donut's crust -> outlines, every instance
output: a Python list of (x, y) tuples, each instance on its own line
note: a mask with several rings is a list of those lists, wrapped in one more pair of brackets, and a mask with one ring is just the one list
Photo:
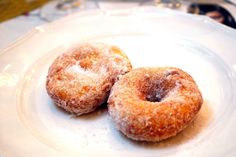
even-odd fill
[(131, 70), (131, 65), (126, 55), (117, 47), (100, 43), (85, 43), (78, 46), (64, 53), (57, 58), (55, 60), (49, 69), (46, 84), (46, 88), (49, 95), (53, 100), (55, 104), (69, 112), (78, 115), (84, 114), (90, 112), (94, 110), (100, 105), (106, 101), (109, 94), (111, 88), (119, 76), (124, 74)]
[(160, 68), (141, 68), (133, 70), (125, 75), (118, 81), (117, 81), (113, 87), (108, 100), (108, 111), (117, 128), (128, 137), (134, 140), (143, 141), (151, 141), (155, 142), (174, 136), (188, 126), (193, 121), (201, 107), (203, 100), (202, 96), (195, 82), (191, 76), (185, 72), (177, 68), (171, 67), (164, 67)]

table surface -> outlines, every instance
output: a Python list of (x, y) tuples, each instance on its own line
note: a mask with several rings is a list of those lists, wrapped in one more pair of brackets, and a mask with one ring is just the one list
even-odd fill
[[(0, 24), (0, 50), (5, 48), (7, 47), (14, 42), (18, 38), (32, 29), (37, 26), (45, 24), (49, 22), (41, 17), (40, 14), (41, 9), (38, 9), (31, 12), (27, 15), (22, 15), (4, 22)], [(88, 4), (89, 5), (94, 5), (93, 3), (97, 2), (96, 8), (105, 9), (127, 8), (128, 7), (129, 8), (136, 7), (142, 5), (152, 5), (152, 3), (139, 4), (141, 3), (137, 1), (129, 2), (125, 1), (96, 1), (90, 0)], [(222, 2), (218, 2), (219, 4), (229, 10), (234, 17), (236, 18), (236, 8), (235, 6), (228, 3)], [(88, 7), (90, 9), (94, 7)]]

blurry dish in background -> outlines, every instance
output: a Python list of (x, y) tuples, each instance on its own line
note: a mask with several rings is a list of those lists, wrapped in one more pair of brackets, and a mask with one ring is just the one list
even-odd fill
[(77, 0), (53, 0), (42, 7), (40, 11), (40, 17), (45, 20), (48, 21), (53, 21), (62, 17), (78, 11), (91, 9), (95, 9), (97, 8), (97, 4), (95, 1)]
[(181, 2), (178, 0), (155, 0), (156, 7), (157, 6), (164, 8), (167, 8), (176, 9), (180, 7), (181, 7)]

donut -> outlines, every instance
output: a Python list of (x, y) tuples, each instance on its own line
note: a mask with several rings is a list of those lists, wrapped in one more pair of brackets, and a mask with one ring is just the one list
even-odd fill
[(46, 89), (48, 94), (52, 99), (56, 105), (77, 116), (94, 111), (95, 109), (106, 101), (109, 95), (111, 88), (118, 78), (119, 76), (124, 74), (131, 70), (132, 67), (126, 55), (118, 47), (101, 43), (85, 43), (77, 46), (67, 51), (55, 59), (48, 71), (46, 82)]
[(168, 138), (174, 136), (188, 126), (195, 118), (203, 103), (203, 99), (198, 87), (192, 77), (187, 73), (175, 67), (148, 67), (146, 68), (140, 68), (132, 70), (120, 78), (113, 86), (108, 101), (108, 112), (116, 126), (121, 132), (129, 138), (139, 141), (144, 141), (157, 142)]

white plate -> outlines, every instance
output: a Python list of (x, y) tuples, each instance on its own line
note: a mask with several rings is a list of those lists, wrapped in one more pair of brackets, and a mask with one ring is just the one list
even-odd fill
[[(168, 10), (163, 11), (150, 7), (143, 7), (129, 10), (102, 11), (97, 10), (75, 14), (50, 24), (38, 27), (33, 30), (6, 49), (1, 52), (0, 61), (0, 157), (48, 156), (52, 157), (95, 156), (190, 156), (236, 156), (236, 125), (235, 97), (236, 85), (235, 79), (236, 63), (236, 32), (209, 19), (201, 16), (195, 16)], [(122, 48), (128, 55), (134, 67), (149, 66), (176, 66), (190, 73), (196, 81), (204, 97), (204, 104), (196, 120), (192, 125), (175, 137), (158, 143), (135, 142), (126, 138), (114, 128), (113, 124), (107, 113), (106, 107), (100, 108), (93, 113), (76, 118), (56, 107), (47, 95), (45, 88), (45, 81), (48, 68), (54, 59), (66, 49), (81, 41), (100, 41), (114, 44)]]

